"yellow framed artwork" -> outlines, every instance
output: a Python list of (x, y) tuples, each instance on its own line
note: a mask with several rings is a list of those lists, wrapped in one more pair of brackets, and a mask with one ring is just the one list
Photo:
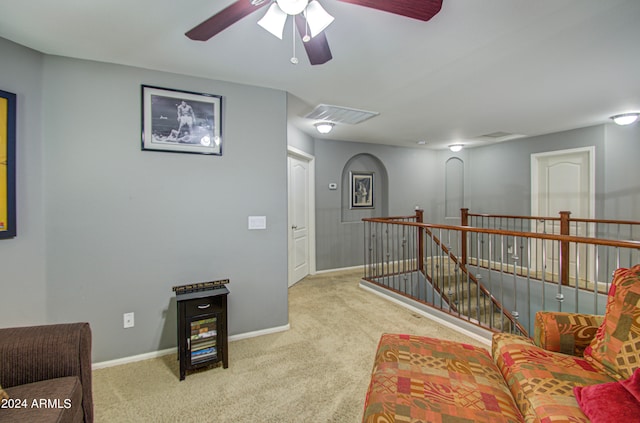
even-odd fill
[(15, 173), (16, 145), (16, 95), (11, 93), (0, 90), (0, 239), (12, 238), (16, 236), (16, 196)]

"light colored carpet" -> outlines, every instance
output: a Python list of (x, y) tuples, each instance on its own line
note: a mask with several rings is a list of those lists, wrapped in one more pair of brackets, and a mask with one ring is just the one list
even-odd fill
[(178, 363), (175, 354), (162, 357), (94, 371), (93, 382), (96, 422), (272, 422), (276, 423), (321, 422), (351, 423), (360, 422), (376, 346), (382, 333), (409, 333), (458, 341), (486, 347), (482, 344), (358, 287), (362, 270), (327, 273), (308, 277), (289, 289), (289, 314), (291, 329), (284, 332), (231, 342), (229, 346), (229, 369), (216, 368), (189, 374), (181, 383), (178, 378)]

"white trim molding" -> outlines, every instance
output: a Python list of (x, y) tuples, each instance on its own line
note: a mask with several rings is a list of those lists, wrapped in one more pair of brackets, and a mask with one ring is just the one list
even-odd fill
[[(95, 363), (92, 364), (92, 370), (94, 370), (132, 363), (140, 361), (162, 357), (163, 356), (177, 353), (177, 347), (174, 347), (166, 349), (127, 357)], [(287, 325), (234, 335), (230, 336), (228, 340), (230, 342), (281, 332), (286, 331), (290, 329), (290, 324)]]
[(287, 146), (288, 157), (294, 157), (308, 162), (309, 168), (309, 184), (308, 188), (309, 200), (309, 230), (308, 234), (309, 240), (309, 274), (316, 274), (316, 209), (315, 200), (316, 196), (315, 189), (315, 156), (314, 156), (292, 146)]
[(442, 314), (444, 317), (448, 315), (438, 310), (429, 308), (428, 312), (421, 308), (412, 305), (408, 301), (403, 301), (385, 293), (372, 288), (364, 283), (367, 281), (361, 281), (360, 288), (372, 293), (401, 306), (409, 310), (444, 326), (450, 329), (454, 330), (479, 342), (487, 346), (491, 346), (491, 333), (481, 328), (477, 328), (478, 331), (484, 334), (484, 335), (467, 330), (462, 327), (457, 325), (437, 316), (437, 314)]

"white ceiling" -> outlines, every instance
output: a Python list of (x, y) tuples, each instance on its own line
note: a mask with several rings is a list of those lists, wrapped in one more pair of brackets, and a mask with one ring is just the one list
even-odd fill
[(482, 135), (500, 132), (530, 136), (605, 123), (612, 114), (640, 110), (640, 0), (444, 0), (441, 12), (428, 23), (334, 0), (320, 0), (326, 10), (337, 19), (325, 32), (334, 58), (324, 65), (310, 66), (298, 36), (295, 42), (300, 64), (290, 64), (293, 46), (290, 19), (282, 42), (255, 24), (267, 9), (255, 12), (206, 42), (190, 41), (183, 33), (234, 2), (230, 0), (47, 0), (3, 1), (0, 10), (0, 36), (44, 53), (115, 63), (284, 90), (290, 93), (289, 118), (293, 125), (318, 138), (312, 122), (302, 117), (322, 103), (380, 112), (379, 116), (357, 125), (338, 125), (326, 138), (415, 147), (417, 142), (425, 139), (427, 148), (443, 148), (458, 141), (471, 146), (491, 142)]

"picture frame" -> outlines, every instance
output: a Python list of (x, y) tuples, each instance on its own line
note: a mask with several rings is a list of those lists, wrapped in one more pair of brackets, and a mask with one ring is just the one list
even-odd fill
[(221, 156), (223, 144), (222, 125), (222, 96), (218, 95), (177, 90), (146, 85), (142, 85), (141, 93), (142, 97), (142, 150), (150, 150), (168, 152), (190, 153)]
[(372, 209), (374, 208), (374, 172), (360, 172), (352, 171), (350, 174), (350, 208), (355, 209), (361, 209), (365, 208)]
[(17, 233), (16, 224), (16, 108), (16, 94), (4, 91), (0, 91), (0, 239), (8, 239), (16, 237)]

